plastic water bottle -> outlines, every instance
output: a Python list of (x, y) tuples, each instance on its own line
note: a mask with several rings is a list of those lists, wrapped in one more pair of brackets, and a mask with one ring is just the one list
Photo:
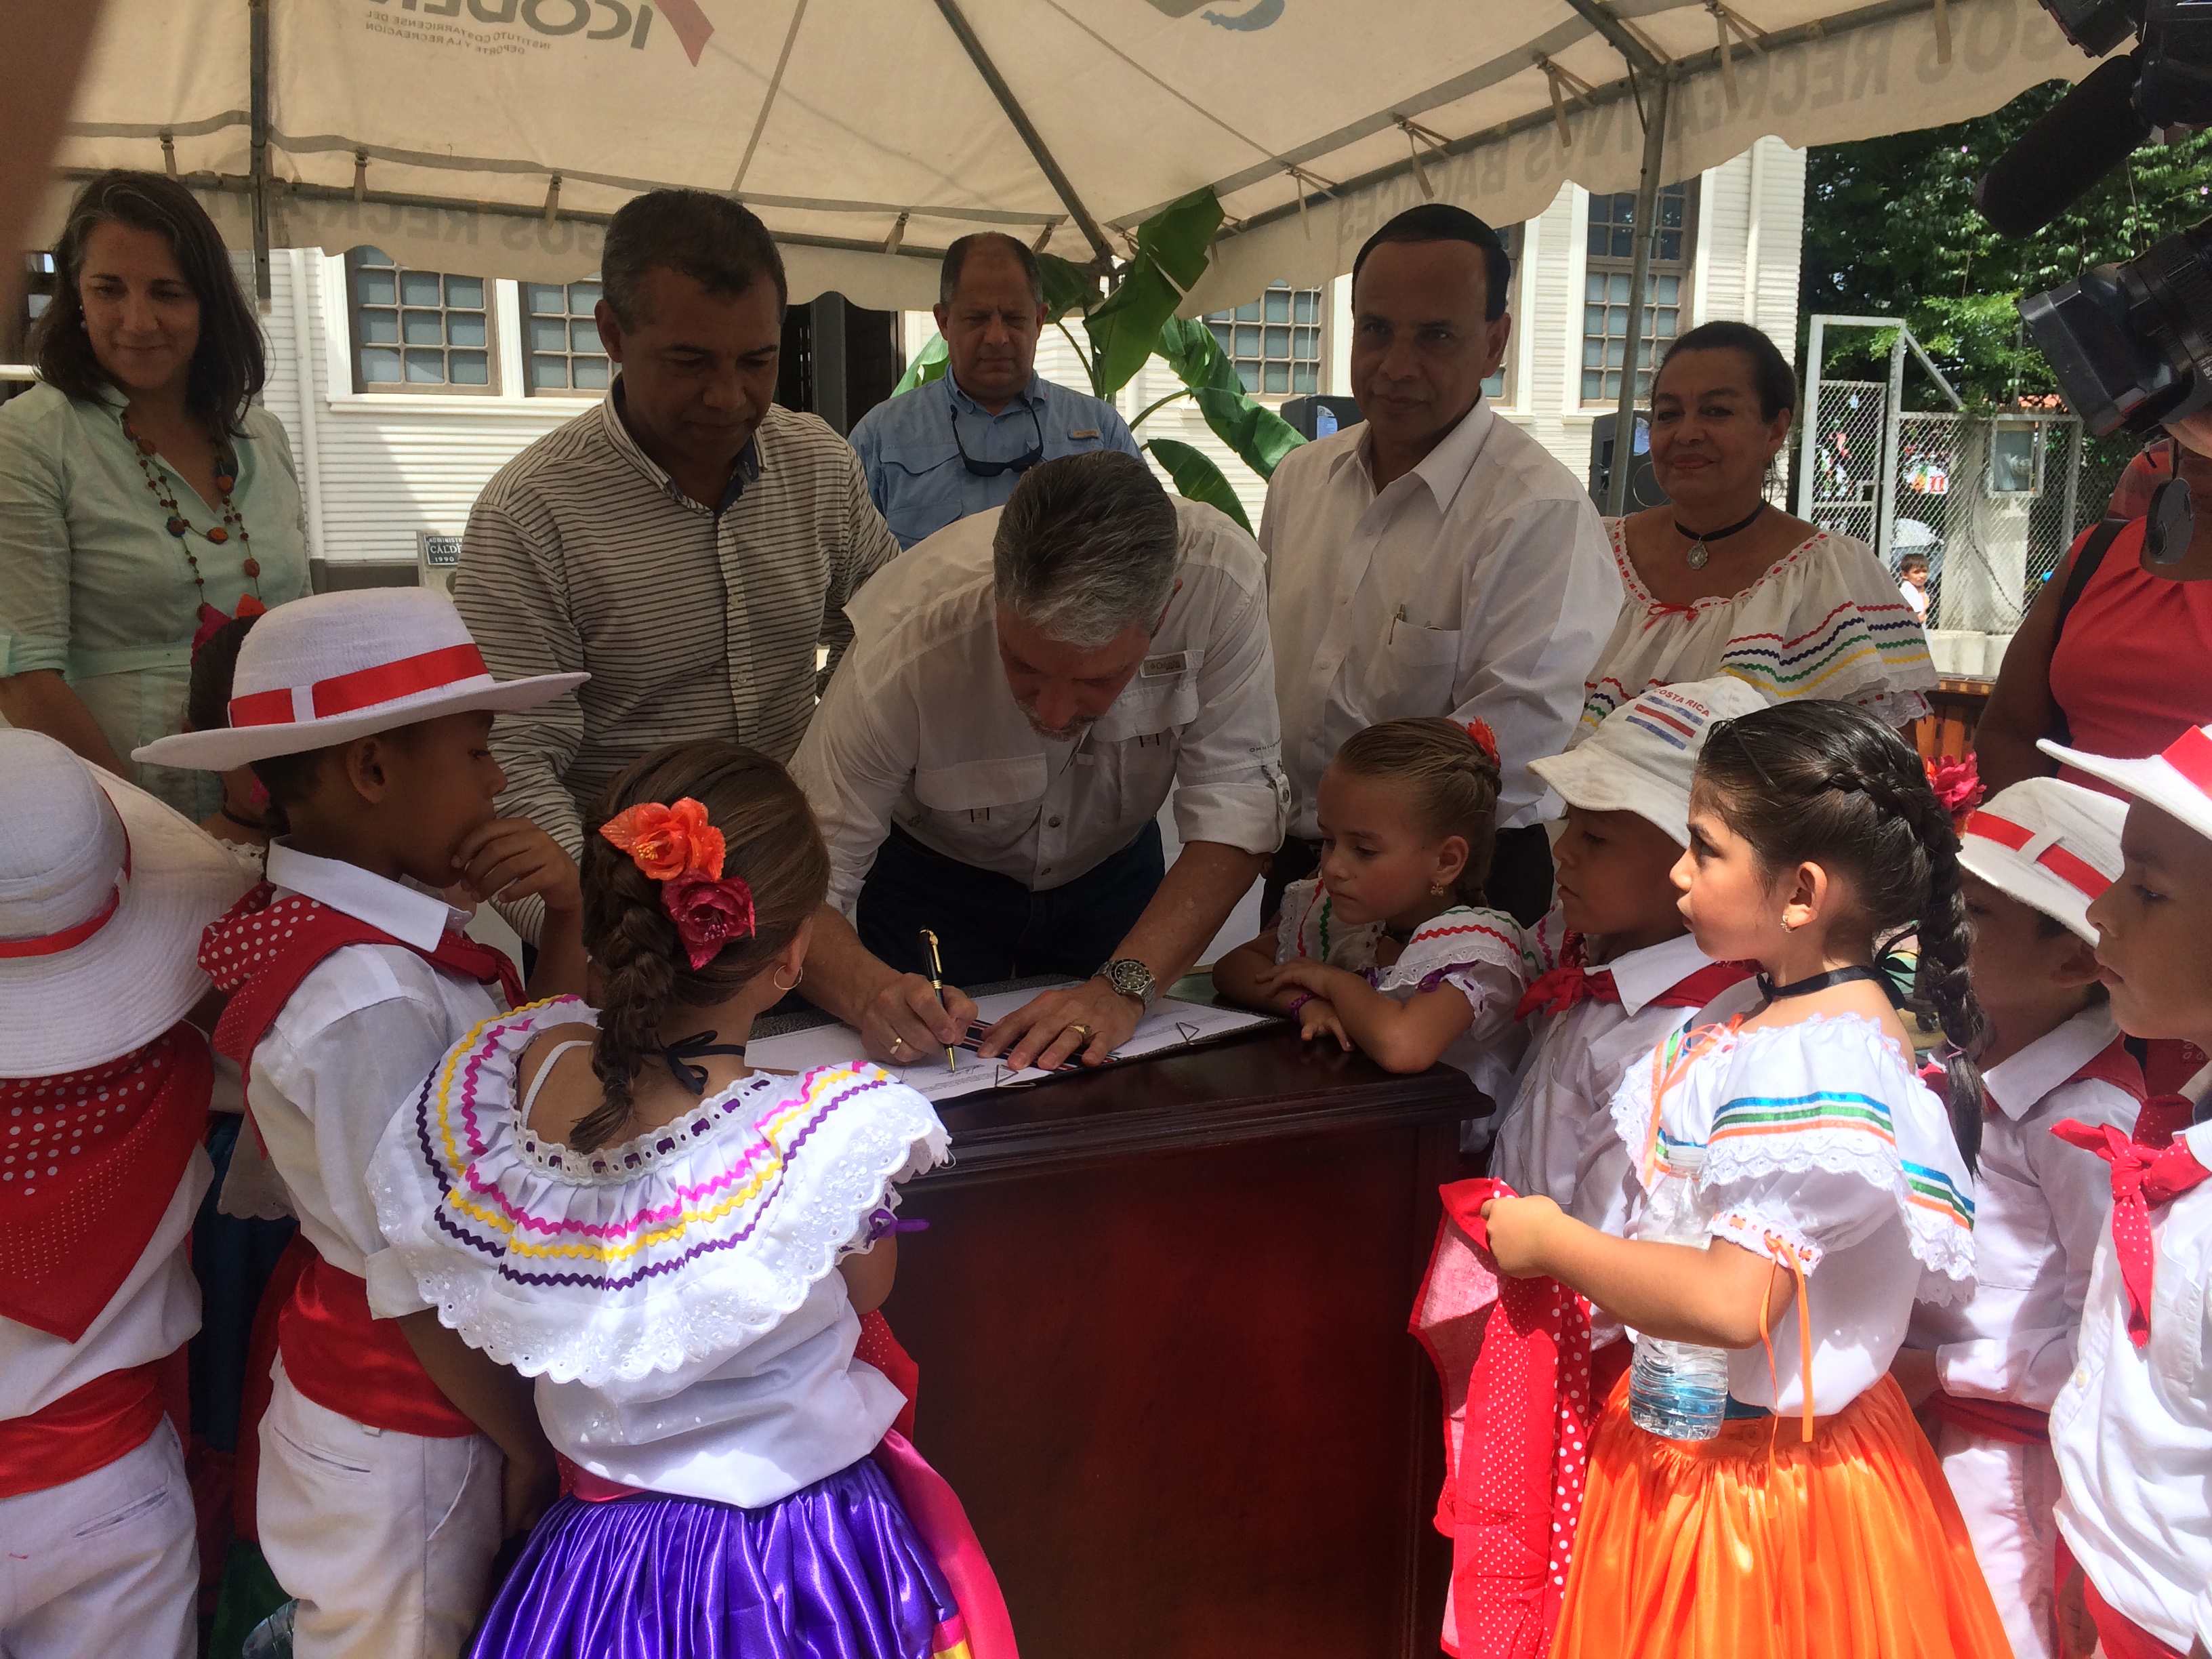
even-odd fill
[[(1684, 1441), (1710, 1440), (1718, 1435), (1725, 1415), (1729, 1382), (1727, 1351), (1638, 1334), (1634, 1346), (1630, 1383), (1630, 1416), (1637, 1426), (1663, 1437)], [(1704, 1247), (1708, 1241), (1694, 1191), (1705, 1157), (1702, 1147), (1669, 1146), (1670, 1175), (1660, 1183), (1636, 1233), (1641, 1240)]]
[(292, 1653), (296, 1600), (288, 1601), (249, 1632), (240, 1646), (241, 1659), (289, 1659)]

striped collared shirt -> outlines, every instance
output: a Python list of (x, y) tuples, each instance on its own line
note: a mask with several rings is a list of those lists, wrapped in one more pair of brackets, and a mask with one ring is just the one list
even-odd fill
[(574, 854), (581, 847), (580, 811), (623, 766), (664, 742), (734, 738), (787, 762), (805, 729), (817, 698), (817, 646), (827, 646), (832, 667), (852, 635), (843, 608), (865, 580), (900, 550), (871, 502), (854, 452), (818, 417), (771, 406), (754, 440), (757, 463), (719, 513), (689, 500), (633, 439), (616, 409), (620, 381), (605, 402), (535, 442), (494, 476), (472, 507), (455, 581), (455, 599), (493, 674), (501, 679), (555, 672), (589, 672), (590, 681), (538, 710), (498, 717), (492, 745), (509, 781), (499, 811), (531, 818)]

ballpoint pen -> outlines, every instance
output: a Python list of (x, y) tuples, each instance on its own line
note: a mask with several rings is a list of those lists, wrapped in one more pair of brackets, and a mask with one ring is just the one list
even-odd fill
[[(919, 933), (928, 962), (930, 983), (941, 1006), (944, 1000), (943, 988), (943, 974), (938, 937), (933, 930), (923, 927)], [(945, 1051), (948, 1071), (957, 1071), (957, 1066), (956, 1045), (947, 1043)]]

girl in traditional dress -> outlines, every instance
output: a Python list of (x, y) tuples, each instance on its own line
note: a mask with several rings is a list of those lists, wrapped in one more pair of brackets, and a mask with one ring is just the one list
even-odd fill
[[(1945, 1302), (1972, 1289), (1971, 1173), (1983, 1111), (1974, 1053), (1983, 1022), (1969, 987), (1957, 839), (1913, 752), (1870, 714), (1843, 703), (1804, 700), (1713, 726), (1699, 761), (1678, 887), (1698, 947), (1716, 960), (1756, 960), (1763, 972), (1630, 1073), (1612, 1104), (1637, 1189), (1626, 1240), (1584, 1226), (1540, 1196), (1486, 1205), (1490, 1243), (1507, 1274), (1549, 1273), (1645, 1336), (1727, 1349), (1728, 1418), (1716, 1439), (1670, 1441), (1635, 1425), (1627, 1409), (1628, 1380), (1618, 1385), (1591, 1438), (1587, 1494), (1554, 1651), (1562, 1659), (1739, 1659), (2007, 1655), (2010, 1649), (1941, 1469), (1887, 1371), (1917, 1300)], [(1923, 981), (1954, 1045), (1950, 1114), (1916, 1076), (1911, 1043), (1874, 963), (1877, 935), (1917, 919)], [(1662, 1182), (1689, 1180), (1710, 1239), (1703, 1249), (1635, 1237)], [(1674, 1172), (1684, 1147), (1703, 1149), (1696, 1176)]]
[(1521, 928), (1511, 915), (1485, 903), (1500, 771), (1495, 741), (1486, 726), (1422, 716), (1384, 721), (1358, 732), (1340, 749), (1319, 784), (1320, 872), (1285, 889), (1275, 930), (1235, 949), (1214, 969), (1218, 986), (1235, 1000), (1297, 1018), (1305, 1037), (1332, 1037), (1347, 1050), (1356, 1046), (1391, 1072), (1422, 1072), (1441, 1060), (1461, 1066), (1492, 1101), (1506, 1101), (1525, 1039), (1513, 1016), (1524, 987)]
[(670, 1659), (905, 1659), (1012, 1651), (1002, 1603), (956, 1501), (891, 1427), (905, 1404), (898, 1388), (854, 1351), (893, 1277), (896, 1183), (944, 1159), (946, 1133), (927, 1100), (872, 1066), (839, 1065), (794, 1077), (750, 1070), (743, 1056), (753, 1020), (798, 984), (830, 866), (804, 796), (775, 761), (733, 743), (694, 743), (656, 750), (615, 779), (590, 822), (582, 873), (594, 1003), (559, 997), (488, 1019), (453, 1049), (384, 1139), (369, 1176), (383, 1226), (422, 1292), (463, 1340), (537, 1380), (538, 1413), (570, 1477), (497, 1597), (473, 1651), (487, 1659), (650, 1653)]

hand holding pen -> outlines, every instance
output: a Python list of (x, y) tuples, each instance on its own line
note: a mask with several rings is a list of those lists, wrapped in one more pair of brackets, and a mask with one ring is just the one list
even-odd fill
[[(928, 968), (928, 976), (932, 990), (942, 1007), (944, 1001), (943, 972), (938, 937), (933, 930), (925, 927), (919, 933)], [(957, 1046), (953, 1042), (947, 1042), (944, 1049), (948, 1073), (957, 1069)]]

